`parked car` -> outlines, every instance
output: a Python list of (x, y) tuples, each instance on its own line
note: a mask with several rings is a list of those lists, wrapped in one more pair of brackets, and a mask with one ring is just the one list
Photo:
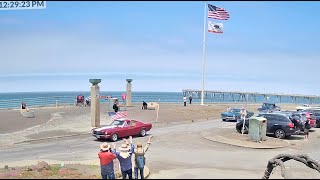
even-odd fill
[[(300, 130), (296, 128), (294, 124), (287, 115), (279, 113), (262, 113), (257, 116), (259, 117), (265, 117), (267, 120), (267, 125), (266, 130), (267, 135), (272, 135), (276, 137), (276, 138), (280, 138), (283, 139), (292, 135), (299, 134)], [(242, 129), (243, 124), (243, 120), (239, 120), (237, 124), (236, 125), (236, 129), (240, 134)], [(249, 121), (246, 120), (245, 125), (245, 129), (244, 133), (248, 133), (249, 127)]]
[(316, 123), (315, 127), (320, 128), (320, 110), (318, 109), (307, 109), (309, 110), (304, 110), (301, 112), (312, 112), (314, 117), (313, 120), (315, 117), (316, 121), (315, 125)]
[(102, 126), (98, 128), (93, 128), (92, 131), (92, 135), (98, 139), (98, 140), (105, 139), (110, 139), (115, 142), (116, 141), (120, 138), (138, 135), (141, 136), (145, 136), (147, 131), (148, 131), (152, 128), (152, 124), (148, 123), (147, 124), (136, 120), (134, 120), (122, 118), (123, 119), (118, 119), (113, 121), (110, 125), (104, 126)]
[(258, 108), (258, 112), (270, 112), (277, 111), (281, 111), (281, 108), (280, 107), (275, 105), (275, 103), (263, 103), (262, 107), (260, 108)]
[(310, 121), (310, 124), (311, 128), (314, 127), (316, 127), (316, 118), (313, 114), (313, 112), (307, 111), (306, 114), (307, 119), (311, 120)]
[(305, 123), (307, 119), (306, 114), (303, 112), (294, 112), (292, 116), (294, 117), (292, 118), (298, 122), (300, 126), (299, 126), (301, 131), (303, 132), (305, 127)]
[[(241, 118), (241, 108), (231, 108), (230, 110), (226, 112), (222, 112), (221, 115), (222, 122), (223, 121), (228, 121), (233, 120), (231, 121), (236, 121)], [(254, 112), (246, 111), (247, 115), (245, 116), (248, 118), (254, 115)]]
[(281, 111), (279, 112), (273, 112), (271, 113), (285, 114), (294, 124), (296, 128), (297, 128), (302, 132), (304, 131), (306, 119), (306, 114), (304, 112), (288, 111)]

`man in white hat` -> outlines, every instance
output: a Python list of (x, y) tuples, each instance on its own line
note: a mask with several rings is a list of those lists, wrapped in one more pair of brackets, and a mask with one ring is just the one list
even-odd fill
[(124, 178), (125, 180), (127, 175), (128, 175), (129, 179), (132, 179), (132, 155), (134, 150), (134, 146), (132, 142), (132, 136), (129, 137), (130, 143), (130, 145), (127, 140), (128, 139), (123, 139), (125, 143), (120, 146), (119, 151), (116, 150), (116, 146), (114, 142), (112, 145), (113, 146), (112, 153), (114, 153), (116, 155), (120, 163), (121, 171), (123, 180)]
[(100, 160), (101, 171), (102, 179), (115, 179), (114, 168), (113, 160), (117, 157), (112, 153), (111, 152), (111, 148), (109, 144), (108, 143), (104, 143), (100, 145), (100, 149), (101, 149), (99, 153), (98, 152), (98, 156)]

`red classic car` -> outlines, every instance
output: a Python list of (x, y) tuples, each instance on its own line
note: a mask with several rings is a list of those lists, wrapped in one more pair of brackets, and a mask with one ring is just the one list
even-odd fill
[(115, 142), (116, 141), (120, 138), (138, 135), (141, 136), (145, 136), (147, 131), (148, 131), (152, 128), (152, 124), (149, 123), (147, 124), (140, 122), (140, 121), (122, 118), (123, 119), (118, 119), (113, 121), (110, 125), (104, 126), (102, 126), (98, 128), (93, 128), (92, 131), (92, 135), (98, 139), (110, 139)]

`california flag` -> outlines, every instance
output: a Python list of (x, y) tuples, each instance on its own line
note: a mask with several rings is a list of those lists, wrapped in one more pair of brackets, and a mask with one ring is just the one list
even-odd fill
[(221, 23), (217, 23), (209, 21), (208, 22), (208, 32), (219, 33), (223, 33), (223, 24)]

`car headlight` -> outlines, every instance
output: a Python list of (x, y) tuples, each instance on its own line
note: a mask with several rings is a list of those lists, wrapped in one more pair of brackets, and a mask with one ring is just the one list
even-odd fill
[(105, 132), (105, 135), (107, 135), (107, 132)]

